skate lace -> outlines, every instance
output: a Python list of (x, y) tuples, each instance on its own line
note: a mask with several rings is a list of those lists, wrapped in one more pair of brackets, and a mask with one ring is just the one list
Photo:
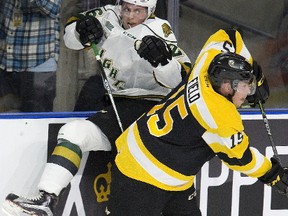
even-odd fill
[(40, 193), (36, 196), (34, 197), (22, 197), (22, 198), (32, 201), (38, 201), (42, 199), (43, 197), (44, 192), (40, 191), (42, 192), (38, 192)]

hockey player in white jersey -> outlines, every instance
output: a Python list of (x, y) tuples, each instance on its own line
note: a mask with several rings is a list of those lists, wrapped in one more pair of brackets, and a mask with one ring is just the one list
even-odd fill
[[(183, 50), (178, 47), (176, 38), (168, 21), (158, 18), (154, 14), (157, 0), (124, 0), (115, 5), (108, 5), (85, 12), (72, 17), (68, 22), (65, 28), (64, 40), (67, 47), (71, 49), (79, 50), (90, 47), (93, 42), (100, 48), (102, 63), (112, 91), (123, 127), (126, 128), (159, 100), (168, 94), (174, 87), (178, 85), (191, 69), (191, 62)], [(75, 120), (64, 125), (60, 130), (57, 137), (58, 141), (56, 146), (46, 165), (38, 186), (39, 190), (39, 196), (32, 198), (25, 198), (12, 193), (7, 196), (3, 206), (4, 211), (9, 215), (18, 215), (22, 212), (32, 215), (53, 215), (53, 210), (57, 203), (59, 194), (70, 182), (79, 169), (81, 158), (84, 152), (96, 150), (111, 151), (111, 157), (114, 158), (114, 142), (121, 133), (112, 105), (108, 104), (104, 109), (108, 112), (102, 113), (97, 113), (86, 120)]]
[[(171, 29), (170, 24), (165, 20), (156, 17), (151, 13), (155, 10), (156, 0), (144, 1), (139, 1), (127, 0), (125, 4), (120, 7), (116, 5), (108, 5), (104, 7), (86, 12), (70, 19), (65, 29), (64, 39), (66, 46), (72, 49), (82, 49), (90, 45), (91, 38), (95, 39), (101, 49), (100, 51), (106, 73), (114, 95), (123, 95), (131, 97), (135, 96), (145, 98), (160, 98), (165, 95), (182, 80), (181, 73), (181, 62), (189, 62), (189, 60), (182, 50), (177, 47), (177, 41), (175, 36)], [(145, 45), (146, 50), (138, 55), (134, 48), (136, 40), (143, 41), (141, 51)], [(76, 19), (84, 19), (85, 21), (77, 25)], [(81, 32), (84, 36), (79, 35), (77, 32)], [(135, 17), (139, 17), (136, 22)], [(137, 5), (131, 5), (135, 3), (136, 1)], [(122, 22), (119, 20), (122, 16)]]

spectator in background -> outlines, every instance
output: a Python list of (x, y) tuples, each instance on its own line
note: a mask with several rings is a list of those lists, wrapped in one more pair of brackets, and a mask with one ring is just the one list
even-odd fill
[[(56, 89), (56, 73), (57, 63), (60, 47), (59, 32), (60, 34), (59, 16), (62, 0), (10, 0), (8, 1), (1, 1), (0, 14), (0, 99), (3, 105), (0, 111), (5, 112), (18, 110), (23, 112), (44, 111), (53, 111), (53, 101), (55, 97)], [(9, 106), (4, 102), (9, 101)]]

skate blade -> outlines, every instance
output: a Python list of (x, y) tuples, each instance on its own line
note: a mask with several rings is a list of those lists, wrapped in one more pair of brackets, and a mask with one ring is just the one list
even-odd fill
[[(2, 211), (8, 216), (24, 216), (31, 215), (33, 214), (28, 214), (23, 211), (23, 209), (9, 201), (6, 200), (3, 204), (2, 207)], [(36, 216), (35, 214), (34, 216)]]

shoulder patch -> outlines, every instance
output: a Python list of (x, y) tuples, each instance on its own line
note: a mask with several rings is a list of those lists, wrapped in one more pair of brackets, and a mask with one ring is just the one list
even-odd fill
[(171, 28), (170, 27), (167, 23), (163, 23), (165, 24), (162, 24), (162, 29), (165, 37), (168, 37), (172, 32)]

